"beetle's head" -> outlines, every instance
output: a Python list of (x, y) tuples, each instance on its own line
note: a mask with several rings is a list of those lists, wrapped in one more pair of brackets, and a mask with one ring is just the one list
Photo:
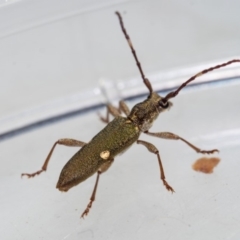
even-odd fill
[(153, 91), (150, 81), (145, 77), (143, 70), (139, 61), (131, 40), (124, 26), (123, 20), (120, 13), (116, 11), (116, 15), (118, 16), (121, 28), (124, 35), (130, 48), (142, 78), (145, 85), (149, 91), (149, 95), (148, 99), (141, 103), (135, 105), (128, 117), (134, 122), (136, 122), (137, 126), (139, 127), (141, 131), (147, 131), (151, 127), (153, 122), (157, 117), (159, 113), (170, 108), (172, 104), (169, 99), (176, 97), (182, 89), (186, 87), (189, 83), (193, 81), (197, 78), (211, 71), (224, 67), (233, 63), (240, 62), (240, 59), (234, 59), (230, 61), (211, 67), (200, 72), (191, 77), (186, 81), (179, 86), (175, 91), (170, 92), (163, 98)]
[(132, 109), (128, 117), (128, 118), (136, 124), (142, 132), (146, 131), (151, 128), (152, 125), (160, 113), (166, 110), (169, 110), (170, 108), (173, 104), (169, 101), (167, 99), (167, 101), (155, 92), (152, 92), (146, 100), (135, 105)]

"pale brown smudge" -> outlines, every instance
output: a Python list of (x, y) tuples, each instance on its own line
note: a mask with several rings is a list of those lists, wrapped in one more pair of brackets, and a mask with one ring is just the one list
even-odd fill
[(213, 173), (214, 166), (215, 167), (216, 167), (220, 161), (220, 159), (215, 157), (211, 158), (203, 157), (199, 159), (195, 161), (195, 162), (192, 166), (193, 170), (201, 172), (206, 173), (206, 174)]

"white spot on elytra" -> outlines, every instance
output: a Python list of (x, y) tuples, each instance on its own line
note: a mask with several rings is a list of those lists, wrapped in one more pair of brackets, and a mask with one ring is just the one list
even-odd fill
[(107, 160), (109, 158), (110, 154), (111, 153), (107, 150), (104, 151), (103, 150), (100, 154), (100, 157), (105, 160)]

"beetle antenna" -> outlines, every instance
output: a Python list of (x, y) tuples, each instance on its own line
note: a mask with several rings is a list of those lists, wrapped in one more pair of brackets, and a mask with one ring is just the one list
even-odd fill
[(178, 94), (181, 90), (182, 89), (189, 83), (191, 82), (200, 76), (205, 74), (216, 69), (218, 69), (224, 67), (233, 63), (240, 62), (240, 59), (233, 59), (233, 60), (226, 62), (222, 64), (218, 65), (215, 66), (204, 70), (198, 73), (190, 78), (185, 82), (176, 90), (169, 93), (162, 99), (162, 101), (166, 101), (166, 102), (171, 98), (173, 98), (178, 95)]
[(120, 24), (122, 31), (123, 32), (126, 39), (131, 50), (135, 60), (138, 68), (140, 72), (144, 83), (149, 90), (150, 94), (153, 92), (152, 87), (150, 81), (146, 78), (144, 74), (140, 63), (137, 57), (136, 52), (134, 48), (130, 38), (128, 34), (127, 33), (126, 29), (125, 29), (121, 14), (117, 11), (115, 12), (119, 19)]

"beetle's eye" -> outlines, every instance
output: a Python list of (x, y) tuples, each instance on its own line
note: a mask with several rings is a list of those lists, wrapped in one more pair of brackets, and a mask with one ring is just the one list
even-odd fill
[(169, 106), (169, 102), (167, 101), (168, 102), (160, 101), (159, 104), (162, 108), (167, 109)]

